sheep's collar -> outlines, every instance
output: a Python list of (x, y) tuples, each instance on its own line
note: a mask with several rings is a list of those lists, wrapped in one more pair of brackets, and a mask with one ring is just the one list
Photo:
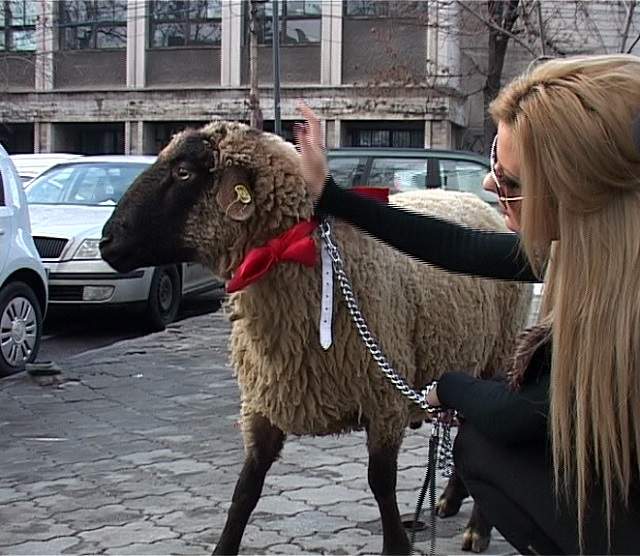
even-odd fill
[(302, 221), (280, 235), (271, 239), (263, 246), (255, 248), (248, 252), (243, 261), (236, 270), (233, 276), (226, 286), (227, 292), (232, 293), (240, 290), (262, 278), (277, 264), (281, 262), (297, 262), (311, 267), (316, 265), (318, 261), (318, 253), (315, 242), (311, 235), (318, 225), (318, 221), (314, 219), (307, 221)]

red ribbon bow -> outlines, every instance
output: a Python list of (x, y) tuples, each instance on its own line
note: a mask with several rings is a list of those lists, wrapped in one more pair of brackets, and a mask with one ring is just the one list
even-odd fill
[(265, 246), (252, 249), (246, 256), (226, 286), (227, 293), (232, 293), (240, 290), (261, 278), (271, 270), (277, 263), (286, 261), (300, 263), (310, 267), (317, 263), (318, 255), (316, 245), (310, 234), (319, 225), (316, 220), (301, 222), (279, 236), (268, 241)]

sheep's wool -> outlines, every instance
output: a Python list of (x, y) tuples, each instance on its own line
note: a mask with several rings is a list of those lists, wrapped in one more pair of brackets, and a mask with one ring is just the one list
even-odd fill
[[(252, 445), (250, 422), (257, 413), (286, 433), (321, 435), (339, 433), (366, 427), (371, 450), (398, 443), (409, 420), (425, 418), (386, 381), (360, 339), (338, 288), (334, 288), (333, 345), (325, 352), (319, 342), (321, 265), (311, 268), (293, 263), (280, 263), (265, 277), (229, 298), (232, 319), (231, 358), (240, 386), (246, 449)], [(530, 286), (459, 276), (419, 263), (345, 223), (334, 222), (333, 231), (362, 312), (394, 368), (418, 389), (448, 370), (463, 370), (477, 376), (490, 376), (506, 366), (516, 335), (525, 322), (531, 297)], [(213, 202), (197, 207), (187, 228), (195, 235), (191, 240), (211, 256), (211, 264), (220, 275), (229, 277), (250, 248), (259, 246), (299, 221), (310, 218), (314, 209), (303, 182), (299, 158), (294, 148), (277, 137), (252, 130), (241, 124), (216, 123), (204, 128), (219, 151), (221, 166), (240, 165), (252, 170), (252, 197), (256, 205), (255, 216), (245, 222), (233, 222)], [(431, 190), (391, 196), (394, 204), (447, 218), (479, 229), (506, 230), (500, 214), (472, 194)]]
[[(398, 437), (410, 418), (410, 404), (385, 380), (358, 336), (339, 291), (334, 292), (334, 343), (327, 352), (319, 344), (320, 268), (309, 269), (297, 265), (283, 264), (264, 279), (233, 298), (232, 303), (244, 317), (233, 322), (232, 355), (241, 388), (243, 416), (259, 412), (288, 434), (321, 434), (345, 432), (368, 424), (371, 440), (383, 444)], [(335, 223), (333, 229), (363, 314), (395, 369), (416, 387), (422, 387), (446, 370), (465, 370), (476, 376), (490, 376), (505, 367), (514, 339), (526, 316), (530, 300), (530, 288), (519, 284), (465, 277), (445, 272), (415, 261), (345, 224)], [(501, 217), (492, 209), (473, 195), (436, 191), (396, 195), (391, 203), (446, 217), (481, 229), (503, 229)]]

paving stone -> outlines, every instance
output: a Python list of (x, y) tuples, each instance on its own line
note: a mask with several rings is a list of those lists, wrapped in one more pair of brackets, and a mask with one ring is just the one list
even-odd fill
[[(220, 535), (244, 458), (242, 436), (237, 424), (240, 408), (238, 387), (229, 366), (227, 344), (230, 324), (221, 313), (182, 320), (163, 332), (123, 342), (63, 361), (63, 385), (39, 385), (24, 374), (0, 380), (0, 439), (8, 439), (12, 446), (2, 446), (2, 481), (0, 485), (0, 554), (210, 554)], [(240, 554), (379, 554), (382, 544), (379, 510), (368, 485), (366, 435), (361, 431), (341, 436), (288, 438), (281, 458), (274, 463), (266, 479), (263, 495), (249, 521)], [(407, 432), (399, 458), (398, 501), (402, 516), (412, 516), (422, 479), (430, 426)], [(462, 532), (471, 510), (471, 501), (465, 501), (458, 516), (438, 521), (438, 554), (460, 554)], [(506, 555), (515, 551), (495, 532), (489, 553)], [(446, 482), (439, 478), (438, 493)]]
[(365, 493), (361, 491), (349, 489), (345, 486), (332, 484), (320, 488), (305, 488), (285, 493), (284, 496), (293, 500), (298, 500), (303, 501), (310, 505), (315, 506), (332, 505), (341, 502), (355, 501), (370, 497), (371, 493)]
[(299, 555), (304, 555), (312, 553), (305, 552), (301, 546), (292, 542), (287, 544), (273, 545), (269, 547), (269, 554), (280, 554)]
[(151, 556), (164, 555), (202, 555), (209, 554), (201, 547), (194, 546), (179, 539), (170, 539), (172, 540), (155, 542), (150, 544), (144, 544), (136, 543), (122, 547), (117, 548), (107, 549), (103, 554), (142, 556), (147, 555)]
[(370, 504), (359, 502), (339, 502), (334, 505), (326, 505), (322, 507), (323, 512), (325, 512), (329, 515), (347, 518), (350, 519), (351, 523), (358, 522), (366, 522), (381, 518), (380, 517), (379, 509), (376, 503)]
[(250, 524), (246, 527), (242, 543), (245, 550), (258, 549), (262, 549), (267, 548), (273, 545), (282, 544), (287, 542), (289, 538), (272, 531), (266, 531), (256, 526)]
[(17, 524), (3, 525), (0, 540), (0, 544), (15, 544), (21, 542), (25, 537), (33, 541), (48, 541), (57, 537), (72, 536), (75, 532), (72, 528), (65, 524), (52, 522), (51, 520), (36, 520), (29, 516), (23, 516), (23, 523)]
[(260, 528), (266, 531), (275, 531), (286, 537), (296, 538), (314, 533), (323, 532), (333, 532), (342, 529), (352, 527), (354, 523), (344, 518), (339, 518), (332, 516), (320, 511), (308, 511), (301, 512), (291, 517), (278, 518), (271, 520), (265, 517), (259, 521)]
[(313, 506), (307, 504), (303, 501), (297, 501), (287, 500), (280, 496), (263, 496), (260, 499), (254, 511), (259, 512), (270, 513), (278, 515), (286, 515), (291, 516), (303, 511), (313, 510)]
[(89, 529), (98, 528), (107, 525), (119, 525), (138, 520), (141, 518), (141, 512), (129, 510), (120, 504), (112, 504), (95, 508), (85, 508), (69, 512), (59, 513), (57, 512), (52, 515), (59, 521), (67, 523), (71, 526), (78, 528)]
[(191, 510), (204, 507), (208, 507), (210, 503), (206, 498), (189, 494), (184, 492), (172, 492), (162, 495), (142, 496), (138, 498), (127, 499), (122, 502), (128, 508), (141, 510), (150, 515), (164, 514), (179, 510)]
[[(296, 544), (299, 544), (304, 550), (315, 553), (338, 554), (359, 554), (361, 549), (372, 537), (370, 532), (354, 528), (349, 529), (345, 529), (334, 534), (319, 534), (295, 539)], [(382, 547), (382, 541), (377, 549), (379, 554)]]
[(168, 527), (179, 533), (189, 533), (207, 531), (221, 531), (226, 520), (226, 513), (212, 508), (189, 511), (179, 511), (152, 518), (153, 522), (160, 526)]
[(138, 521), (134, 521), (122, 526), (106, 526), (95, 530), (80, 532), (79, 536), (83, 539), (88, 542), (96, 543), (104, 547), (113, 548), (125, 547), (130, 544), (137, 543), (143, 544), (150, 543), (157, 540), (175, 538), (179, 535), (167, 527), (160, 527), (155, 525), (150, 522)]
[(154, 463), (160, 461), (165, 461), (174, 460), (185, 456), (185, 454), (168, 449), (157, 449), (157, 450), (134, 453), (120, 456), (121, 459), (135, 465), (142, 465)]
[(45, 541), (31, 541), (1, 548), (4, 554), (19, 555), (54, 555), (62, 553), (65, 550), (72, 548), (80, 543), (79, 539), (75, 537), (61, 537)]
[(174, 475), (197, 473), (208, 471), (211, 467), (209, 464), (197, 462), (186, 458), (180, 460), (157, 463), (144, 466), (159, 472), (168, 473)]

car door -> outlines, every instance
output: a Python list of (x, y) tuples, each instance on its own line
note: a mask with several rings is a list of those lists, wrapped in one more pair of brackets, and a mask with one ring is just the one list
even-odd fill
[(218, 281), (210, 270), (202, 264), (190, 262), (191, 263), (183, 263), (183, 292), (188, 292), (212, 285), (218, 282)]
[(342, 187), (349, 188), (366, 185), (365, 175), (367, 162), (366, 157), (357, 156), (341, 156), (329, 154), (328, 161), (330, 172), (336, 184)]
[(5, 192), (4, 164), (0, 162), (0, 250), (0, 273), (4, 267), (10, 250), (13, 233), (14, 217), (14, 208), (11, 206), (7, 206), (7, 196)]
[(427, 188), (428, 174), (427, 170), (428, 160), (426, 157), (405, 157), (383, 156), (373, 156), (366, 184), (370, 187), (381, 187), (388, 188), (391, 194), (406, 191)]
[(472, 160), (447, 158), (441, 157), (439, 161), (440, 175), (441, 184), (444, 189), (474, 193), (485, 201), (495, 205), (497, 200), (495, 195), (484, 190), (482, 183), (484, 178), (489, 170), (488, 166)]

